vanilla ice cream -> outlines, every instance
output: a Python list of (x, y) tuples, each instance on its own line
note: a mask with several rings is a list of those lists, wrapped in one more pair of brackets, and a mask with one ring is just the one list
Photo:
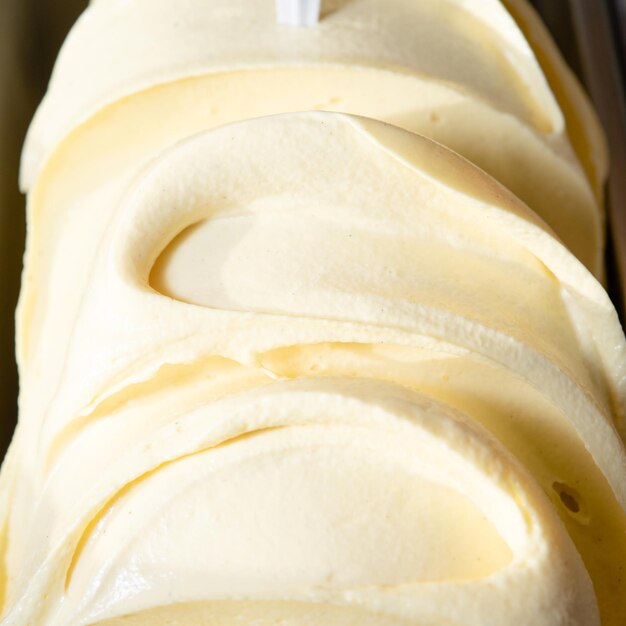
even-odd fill
[(516, 22), (500, 2), (361, 0), (328, 4), (317, 28), (276, 26), (271, 2), (94, 1), (67, 40), (45, 100), (29, 133), (22, 180), (29, 193), (29, 235), (19, 319), (18, 351), (22, 385), (19, 426), (1, 473), (5, 581), (2, 625), (243, 624), (427, 626), (619, 626), (626, 618), (626, 474), (625, 429), (626, 343), (613, 306), (596, 276), (602, 276), (602, 186), (607, 167), (603, 139), (590, 107), (532, 12), (522, 2), (507, 2)]

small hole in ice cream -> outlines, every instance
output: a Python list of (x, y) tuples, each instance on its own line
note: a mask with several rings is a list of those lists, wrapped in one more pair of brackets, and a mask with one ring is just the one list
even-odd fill
[(576, 490), (566, 484), (558, 482), (554, 482), (552, 487), (559, 497), (560, 501), (570, 515), (580, 522), (583, 523), (588, 523), (589, 519), (583, 505), (581, 497)]
[(562, 491), (559, 495), (560, 495), (561, 500), (566, 507), (572, 512), (577, 513), (580, 511), (580, 506), (577, 500), (570, 494), (566, 492)]

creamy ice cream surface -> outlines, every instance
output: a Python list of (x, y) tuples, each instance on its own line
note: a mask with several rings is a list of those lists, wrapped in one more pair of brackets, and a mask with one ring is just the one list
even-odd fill
[(23, 184), (29, 188), (42, 166), (70, 131), (119, 99), (150, 90), (154, 100), (180, 114), (169, 120), (184, 135), (190, 130), (180, 128), (194, 112), (189, 108), (201, 101), (203, 106), (187, 124), (208, 128), (236, 120), (287, 111), (318, 109), (334, 110), (381, 119), (438, 140), (476, 163), (513, 191), (553, 227), (569, 248), (596, 274), (601, 273), (602, 221), (598, 201), (606, 171), (606, 146), (592, 110), (537, 19), (524, 2), (509, 0), (538, 55), (499, 0), (389, 0), (335, 0), (324, 3), (323, 19), (316, 29), (292, 29), (276, 24), (272, 0), (183, 0), (174, 4), (166, 0), (98, 1), (82, 16), (61, 53), (48, 94), (34, 121), (24, 157)]
[(603, 139), (589, 105), (533, 13), (522, 2), (496, 2), (373, 0), (327, 3), (317, 28), (276, 26), (271, 1), (94, 1), (68, 38), (25, 148), (23, 180), (28, 196), (29, 238), (19, 313), (20, 421), (1, 475), (4, 626), (111, 626), (121, 624), (461, 626), (619, 626), (626, 618), (626, 465), (625, 434), (626, 343), (615, 311), (601, 284), (601, 190), (607, 167)]

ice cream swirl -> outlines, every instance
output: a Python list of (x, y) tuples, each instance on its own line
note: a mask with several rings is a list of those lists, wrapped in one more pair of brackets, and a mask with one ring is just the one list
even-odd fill
[[(617, 624), (625, 608), (613, 589), (624, 551), (625, 455), (620, 436), (625, 340), (603, 288), (522, 203), (477, 168), (433, 142), (379, 122), (329, 113), (302, 113), (251, 120), (192, 137), (153, 160), (134, 179), (100, 236), (56, 391), (41, 416), (21, 423), (5, 472), (5, 482), (15, 479), (12, 514), (29, 533), (12, 532), (8, 558), (16, 566), (6, 624), (112, 624), (130, 614), (137, 624), (192, 619), (223, 624), (260, 615), (293, 623), (348, 623), (517, 624)], [(19, 479), (30, 466), (31, 492)], [(616, 558), (606, 559), (607, 543)]]

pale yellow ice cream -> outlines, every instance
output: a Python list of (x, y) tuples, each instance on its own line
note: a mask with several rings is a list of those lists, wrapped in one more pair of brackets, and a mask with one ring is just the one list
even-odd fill
[[(473, 161), (513, 191), (553, 227), (566, 244), (596, 275), (602, 271), (602, 220), (597, 201), (606, 172), (606, 149), (598, 124), (584, 95), (525, 2), (509, 0), (537, 52), (537, 56), (499, 0), (336, 0), (324, 3), (323, 20), (315, 29), (295, 29), (276, 24), (272, 0), (131, 0), (99, 0), (82, 16), (61, 53), (48, 94), (34, 122), (24, 157), (23, 184), (29, 188), (43, 164), (67, 134), (107, 105), (146, 90), (179, 117), (193, 116), (204, 127), (277, 112), (315, 109), (336, 110), (381, 119), (436, 139)], [(188, 110), (201, 103), (200, 111)]]
[[(270, 2), (103, 2), (94, 2), (69, 39), (33, 128), (23, 162), (29, 189), (29, 238), (20, 311), (21, 419), (1, 476), (4, 535), (4, 625), (180, 624), (510, 626), (619, 626), (626, 620), (626, 456), (623, 445), (626, 347), (614, 309), (600, 284), (545, 224), (548, 220), (564, 241), (598, 271), (603, 143), (578, 89), (564, 77), (543, 33), (537, 40), (562, 86), (553, 94), (516, 24), (498, 2), (420, 2), (356, 0), (331, 7), (312, 31), (275, 26)], [(541, 217), (480, 169), (434, 142), (372, 119), (320, 112), (291, 113), (220, 126), (235, 119), (318, 106), (368, 114), (442, 139), (510, 185)], [(571, 148), (558, 102), (566, 102), (579, 126)], [(578, 199), (565, 208), (556, 198)]]

